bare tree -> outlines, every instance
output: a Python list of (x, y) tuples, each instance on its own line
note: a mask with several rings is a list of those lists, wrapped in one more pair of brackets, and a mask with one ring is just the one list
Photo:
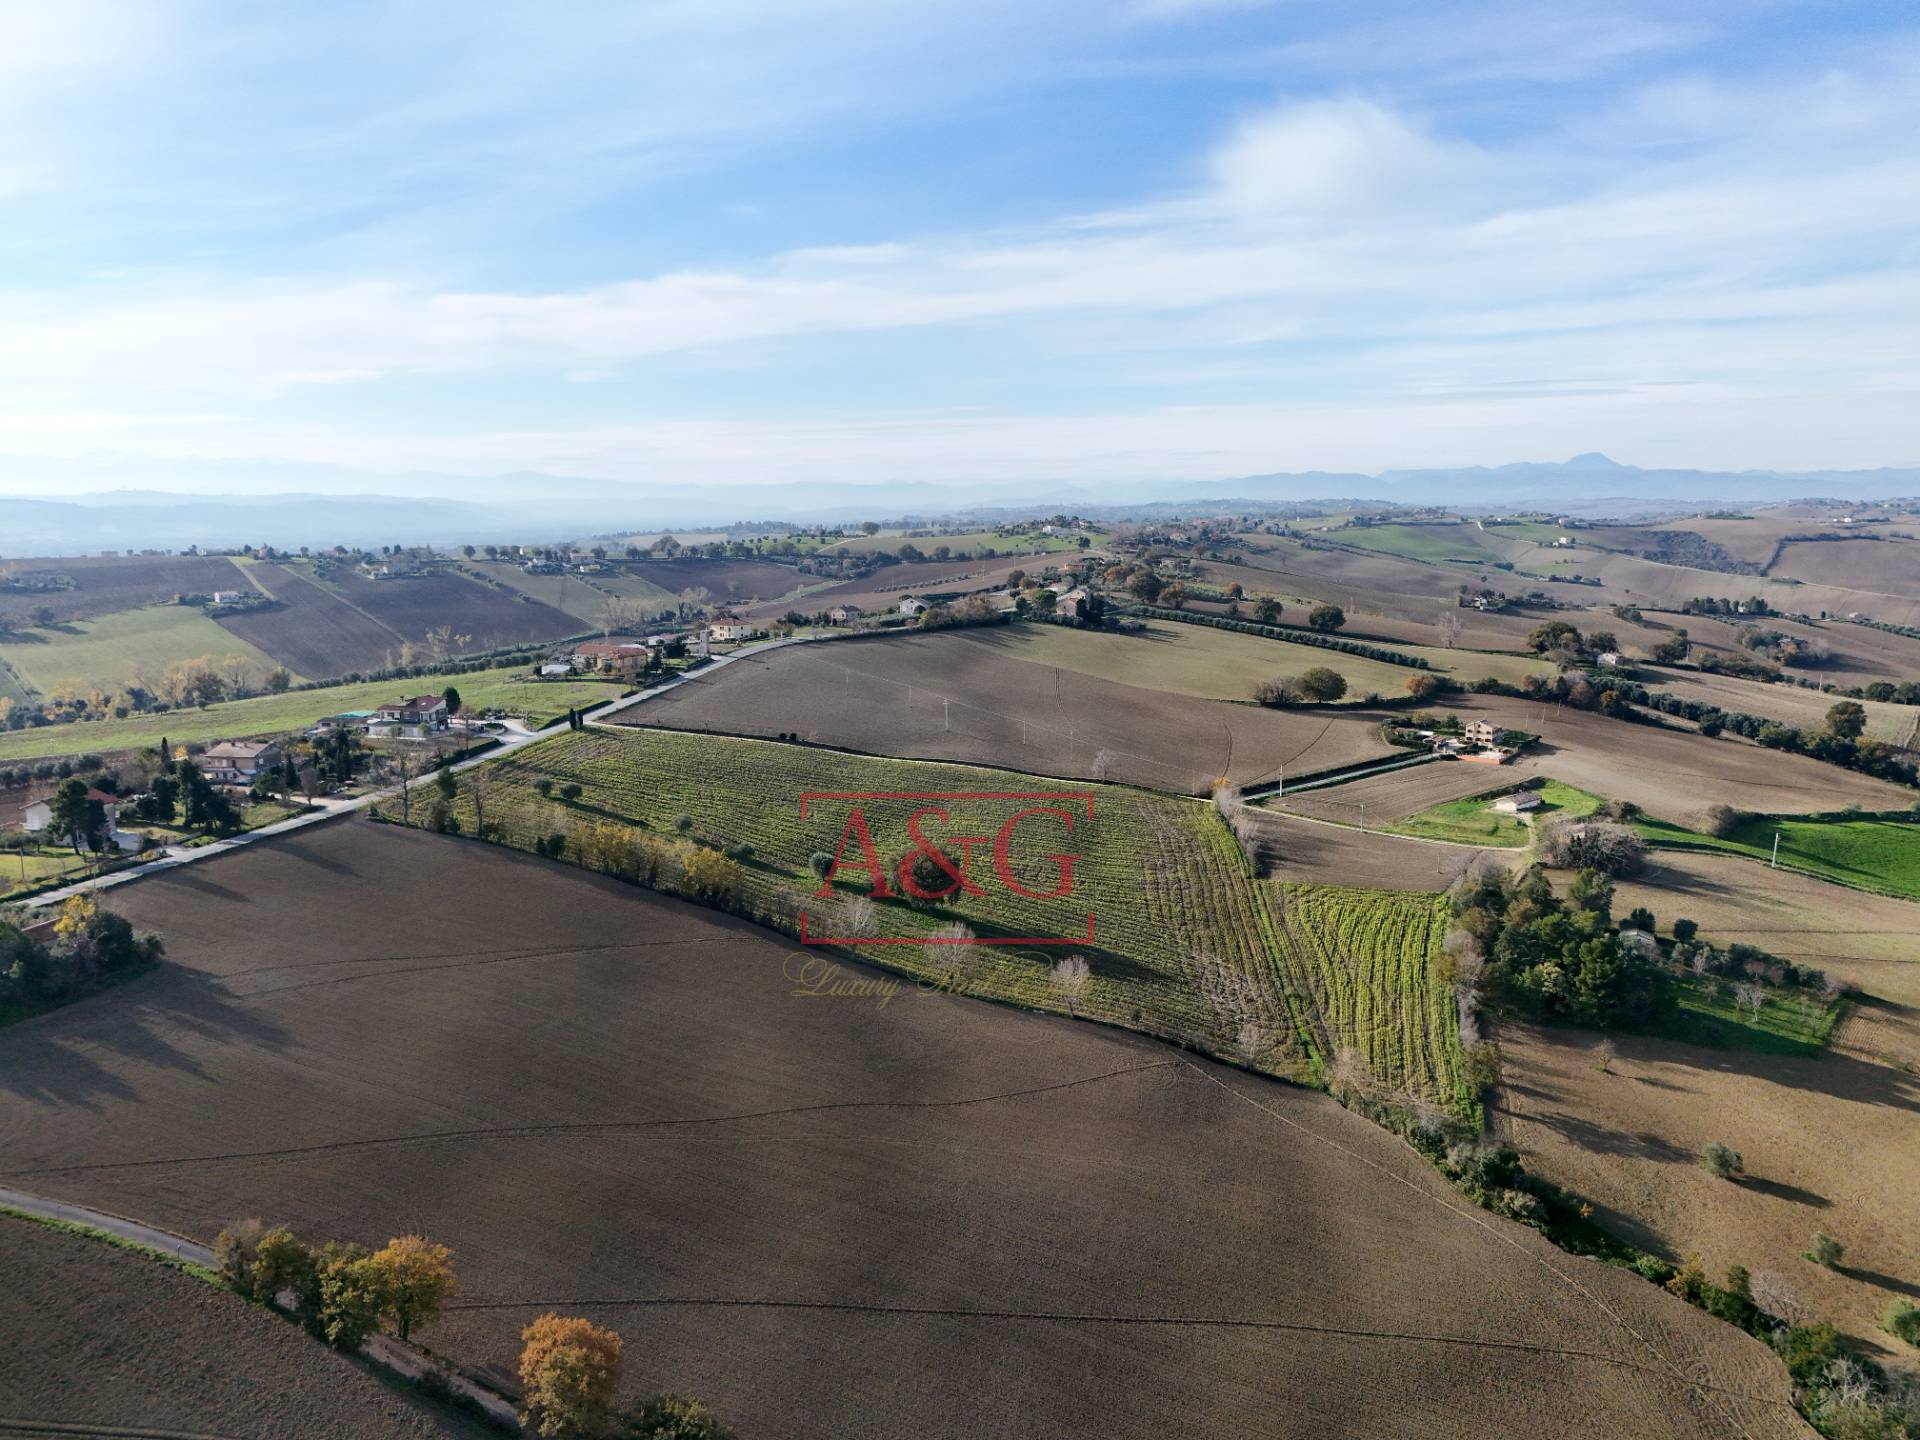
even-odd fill
[(1242, 1063), (1251, 1067), (1258, 1067), (1275, 1046), (1273, 1036), (1266, 1026), (1255, 1020), (1245, 1020), (1239, 1027), (1235, 1040), (1235, 1055)]
[(1077, 1015), (1077, 1004), (1084, 995), (1091, 981), (1091, 970), (1088, 961), (1081, 955), (1069, 955), (1055, 964), (1050, 975), (1050, 982), (1054, 991), (1067, 1005), (1070, 1015)]
[(1345, 1101), (1363, 1098), (1374, 1090), (1375, 1082), (1364, 1055), (1356, 1048), (1344, 1046), (1336, 1048), (1328, 1068), (1329, 1090), (1336, 1098)]
[(1089, 766), (1089, 774), (1095, 781), (1106, 781), (1112, 772), (1115, 758), (1111, 750), (1103, 748), (1096, 752)]
[(1609, 1038), (1602, 1038), (1595, 1047), (1593, 1053), (1595, 1068), (1602, 1073), (1611, 1073), (1611, 1067), (1617, 1057), (1617, 1051), (1614, 1042)]
[(1751, 1020), (1757, 1020), (1766, 998), (1764, 988), (1754, 982), (1742, 982), (1735, 985), (1734, 989), (1736, 1008), (1747, 1011)]
[(861, 939), (873, 936), (878, 919), (878, 909), (867, 896), (850, 896), (845, 902), (843, 914), (844, 933), (848, 938)]
[(1456, 648), (1465, 626), (1457, 608), (1443, 613), (1436, 624), (1443, 646), (1447, 648)]
[(1807, 1313), (1798, 1292), (1785, 1277), (1775, 1272), (1759, 1271), (1750, 1276), (1750, 1289), (1753, 1300), (1763, 1310), (1791, 1324), (1800, 1323)]
[(405, 742), (399, 742), (391, 756), (391, 763), (398, 778), (403, 823), (410, 823), (411, 783), (418, 771), (417, 761)]
[(492, 779), (489, 766), (481, 765), (472, 768), (466, 775), (464, 788), (473, 804), (475, 816), (474, 832), (476, 837), (483, 840), (487, 838), (485, 808)]

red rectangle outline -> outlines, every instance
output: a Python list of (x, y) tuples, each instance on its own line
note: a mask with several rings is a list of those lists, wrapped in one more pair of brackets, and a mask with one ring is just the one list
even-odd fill
[[(829, 799), (844, 800), (883, 799), (935, 800), (982, 799), (1013, 800), (1079, 800), (1085, 803), (1087, 820), (1094, 817), (1094, 792), (998, 792), (964, 791), (960, 792), (803, 792), (799, 797), (801, 819), (806, 819), (808, 801)], [(858, 944), (903, 945), (977, 944), (982, 945), (1091, 945), (1095, 943), (1095, 914), (1088, 912), (1085, 937), (1013, 937), (965, 939), (808, 936), (807, 930), (808, 912), (802, 911), (799, 917), (799, 938), (802, 945)]]

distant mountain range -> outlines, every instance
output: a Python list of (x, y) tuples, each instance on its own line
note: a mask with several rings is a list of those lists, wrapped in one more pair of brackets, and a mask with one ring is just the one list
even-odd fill
[[(756, 520), (808, 523), (872, 519), (924, 522), (943, 517), (1005, 518), (1063, 511), (1106, 518), (1359, 503), (1480, 509), (1545, 509), (1579, 514), (1628, 516), (1811, 498), (1854, 502), (1920, 495), (1920, 468), (1804, 472), (1643, 469), (1588, 452), (1567, 461), (1361, 473), (1319, 472), (1276, 473), (1210, 481), (949, 485), (766, 484), (700, 488), (613, 482), (546, 474), (510, 474), (473, 478), (431, 473), (375, 473), (274, 462), (152, 462), (116, 456), (66, 462), (0, 457), (0, 484), (41, 493), (0, 500), (0, 557), (271, 543), (278, 547), (436, 543), (534, 543), (647, 530), (700, 528)], [(189, 489), (194, 483), (220, 486), (218, 492)]]

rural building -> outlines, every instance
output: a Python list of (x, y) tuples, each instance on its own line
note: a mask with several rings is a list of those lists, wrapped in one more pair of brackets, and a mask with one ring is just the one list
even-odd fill
[(916, 597), (909, 596), (899, 603), (898, 609), (901, 614), (910, 617), (917, 617), (929, 608), (929, 603)]
[(383, 738), (423, 739), (449, 728), (449, 716), (444, 698), (438, 695), (409, 697), (378, 707), (367, 727), (368, 735)]
[(1617, 667), (1621, 662), (1622, 656), (1617, 651), (1604, 651), (1597, 655), (1596, 660), (1599, 665), (1610, 668)]
[(754, 624), (730, 612), (724, 611), (713, 617), (708, 627), (710, 639), (721, 644), (741, 641), (751, 637), (755, 632)]
[(1089, 594), (1084, 587), (1076, 587), (1056, 596), (1055, 615), (1076, 620), (1084, 618), (1084, 613)]
[(557, 562), (541, 560), (527, 560), (522, 567), (524, 572), (531, 575), (555, 575), (563, 573), (564, 567)]
[[(647, 664), (652, 648), (647, 642), (636, 640), (602, 640), (577, 644), (572, 652), (573, 667), (583, 670), (610, 673), (621, 673), (642, 668)], [(541, 674), (548, 673), (543, 665)]]
[(1539, 796), (1531, 791), (1519, 791), (1498, 797), (1493, 801), (1490, 808), (1500, 813), (1519, 816), (1530, 813), (1539, 809), (1542, 803)]
[[(117, 823), (120, 797), (95, 789), (87, 791), (87, 799), (100, 802), (105, 816), (104, 837), (107, 846), (123, 851), (132, 852), (143, 848), (145, 841), (141, 835), (122, 831)], [(28, 806), (22, 814), (22, 827), (30, 834), (45, 834), (52, 823), (52, 809), (50, 801), (42, 800)], [(67, 843), (72, 837), (54, 836), (55, 843)]]
[(269, 771), (281, 763), (282, 755), (278, 745), (270, 741), (230, 741), (211, 745), (200, 756), (201, 771), (209, 781), (216, 784), (248, 786), (261, 774)]
[(368, 710), (354, 710), (321, 718), (309, 731), (309, 735), (320, 736), (343, 730), (358, 732), (365, 730), (376, 712)]
[(1500, 729), (1488, 721), (1473, 721), (1464, 726), (1464, 738), (1470, 743), (1489, 747), (1493, 746)]
[(213, 604), (230, 604), (237, 603), (244, 599), (248, 592), (229, 590), (217, 590), (212, 593), (211, 599)]
[(842, 625), (849, 624), (863, 616), (864, 612), (861, 607), (854, 605), (843, 605), (835, 607), (828, 612), (828, 618), (831, 624)]

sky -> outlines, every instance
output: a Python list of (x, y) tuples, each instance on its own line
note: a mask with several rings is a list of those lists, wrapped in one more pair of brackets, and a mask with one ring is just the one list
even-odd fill
[(1553, 459), (1595, 449), (1646, 466), (1841, 468), (1920, 464), (1920, 11), (1883, 3), (1396, 3), (1233, 0), (767, 0), (240, 5), (178, 0), (0, 0), (0, 494), (48, 491), (101, 455), (167, 486), (227, 489), (301, 465), (480, 477), (529, 471), (674, 485), (1166, 480)]

